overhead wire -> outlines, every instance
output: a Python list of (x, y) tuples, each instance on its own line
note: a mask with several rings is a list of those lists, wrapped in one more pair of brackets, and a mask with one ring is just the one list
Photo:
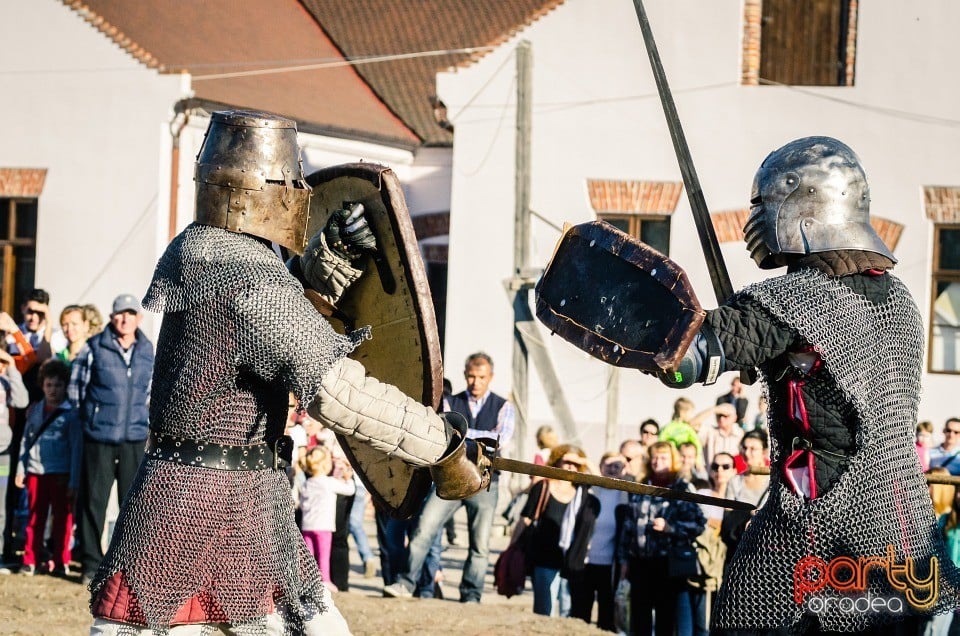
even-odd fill
[(158, 199), (158, 194), (155, 192), (124, 237), (117, 242), (117, 246), (106, 260), (98, 272), (92, 277), (91, 281), (83, 291), (76, 297), (85, 298), (90, 294), (94, 286), (99, 283), (101, 278), (112, 265), (122, 249), (130, 244), (130, 241), (137, 232), (145, 220), (149, 219), (151, 214), (155, 209), (155, 205)]
[(201, 75), (192, 75), (192, 81), (199, 81), (295, 72), (299, 72), (349, 66), (356, 66), (384, 62), (456, 54), (470, 54), (489, 51), (495, 48), (491, 46), (482, 46), (480, 47), (469, 47), (454, 49), (446, 49), (387, 55), (377, 55), (357, 57), (345, 57), (341, 59), (316, 63), (282, 67)]

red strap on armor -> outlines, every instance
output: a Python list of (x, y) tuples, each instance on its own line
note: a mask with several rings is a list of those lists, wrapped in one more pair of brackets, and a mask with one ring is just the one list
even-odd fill
[[(798, 434), (793, 441), (794, 451), (787, 457), (783, 468), (784, 476), (794, 493), (803, 495), (812, 500), (818, 497), (815, 470), (815, 457), (813, 451), (813, 435), (802, 390), (807, 380), (801, 379), (792, 379), (787, 381), (787, 417), (796, 427)], [(823, 363), (818, 354), (816, 360), (805, 376), (810, 377), (822, 368)], [(814, 347), (806, 345), (799, 350), (804, 353), (815, 353)]]

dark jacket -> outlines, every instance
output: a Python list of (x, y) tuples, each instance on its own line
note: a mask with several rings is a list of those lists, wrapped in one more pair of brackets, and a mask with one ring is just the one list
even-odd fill
[[(706, 524), (706, 519), (699, 504), (680, 500), (672, 500), (646, 495), (630, 495), (630, 503), (618, 533), (617, 560), (622, 563), (637, 559), (668, 557), (673, 546), (692, 546), (694, 541), (702, 532)], [(653, 531), (651, 524), (656, 517), (663, 517), (668, 525), (664, 532)], [(670, 488), (681, 491), (692, 491), (690, 485), (682, 479), (677, 479)]]
[(85, 438), (97, 442), (112, 444), (146, 441), (148, 433), (148, 405), (154, 358), (153, 346), (144, 333), (138, 329), (130, 365), (125, 362), (122, 351), (111, 329), (107, 328), (99, 334), (89, 339), (87, 343), (93, 358), (90, 374), (81, 408), (81, 416)]

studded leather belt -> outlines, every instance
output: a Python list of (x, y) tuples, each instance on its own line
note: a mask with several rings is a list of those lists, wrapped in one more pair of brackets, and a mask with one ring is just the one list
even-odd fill
[(291, 437), (284, 435), (274, 441), (248, 445), (226, 445), (168, 435), (151, 431), (147, 443), (145, 454), (147, 458), (172, 462), (195, 467), (235, 471), (258, 470), (280, 470), (290, 466), (292, 459), (293, 441)]

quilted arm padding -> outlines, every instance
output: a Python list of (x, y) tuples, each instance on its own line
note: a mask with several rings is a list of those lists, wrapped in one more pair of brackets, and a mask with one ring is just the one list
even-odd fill
[(338, 433), (356, 438), (385, 453), (416, 466), (427, 466), (436, 463), (446, 451), (448, 443), (445, 425), (436, 412), (414, 400), (395, 387), (368, 376), (360, 363), (347, 357), (337, 362), (323, 377), (315, 398), (307, 409), (312, 417)]
[(707, 312), (706, 323), (711, 326), (720, 339), (726, 359), (726, 370), (740, 370), (753, 368), (777, 357), (796, 344), (802, 342), (800, 334), (774, 317), (766, 308), (748, 296), (738, 295), (730, 299), (725, 305)]

